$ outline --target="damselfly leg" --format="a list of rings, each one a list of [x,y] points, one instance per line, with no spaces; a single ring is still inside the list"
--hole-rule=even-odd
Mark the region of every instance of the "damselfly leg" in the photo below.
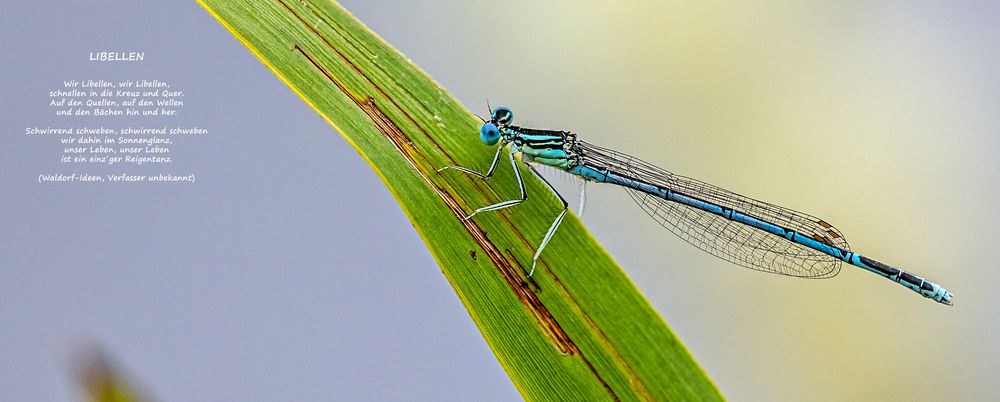
[[[558,228],[568,211],[569,204],[565,199],[538,171],[535,167],[528,163],[524,162],[533,175],[540,179],[562,203],[562,209],[550,226],[543,239],[532,258],[532,267],[527,276],[532,276],[536,268],[538,259]],[[509,157],[520,191],[520,198],[504,201],[479,208],[473,211],[474,212],[462,220],[467,220],[479,213],[498,210],[514,206],[523,203],[527,198],[527,193],[523,179],[517,165],[514,153],[510,153]],[[501,151],[504,147],[499,147],[488,172],[484,174],[467,168],[455,165],[446,166],[437,170],[439,172],[449,169],[454,169],[486,179],[490,177],[495,173]]]
[[[561,202],[563,206],[561,211],[550,226],[541,243],[536,250],[532,260],[532,268],[528,275],[530,277],[532,276],[537,264],[537,261],[542,251],[551,239],[564,217],[568,211],[568,203],[554,187],[539,173],[535,167],[525,162],[525,163],[533,174],[548,186],[548,187],[557,197]]]
[[[471,219],[472,217],[481,212],[493,211],[513,206],[522,203],[527,199],[527,195],[522,176],[519,171],[513,153],[509,153],[510,161],[518,183],[521,195],[519,199],[513,199],[482,207],[477,209],[470,215],[464,218],[463,220]]]
[[[498,165],[499,159],[501,153],[504,148],[503,146],[499,146],[490,167],[486,173],[481,173],[461,166],[455,165],[449,165],[438,169],[435,171],[439,173],[448,169],[453,169],[461,171],[465,173],[474,175],[484,179],[490,178],[495,172]]]

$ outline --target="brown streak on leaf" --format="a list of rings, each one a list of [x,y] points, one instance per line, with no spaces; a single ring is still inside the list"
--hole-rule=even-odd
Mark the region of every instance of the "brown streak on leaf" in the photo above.
[[[608,347],[606,349],[612,354],[614,359],[619,363],[622,370],[629,380],[637,394],[644,400],[650,401],[655,400],[648,388],[621,355],[618,349],[614,347],[610,339],[603,330],[593,319],[589,313],[583,309],[575,297],[554,272],[549,273],[556,284],[562,291],[572,301],[572,305],[576,307],[580,315],[585,318],[587,326],[593,330],[598,336],[598,340]],[[588,367],[597,375],[596,369],[588,363]],[[601,380],[610,392],[610,387]]]
[[[341,52],[324,36],[309,24],[282,0],[276,0],[326,44],[328,48],[336,54],[359,75],[367,80],[381,95],[387,99],[399,110],[404,114],[407,118],[437,150],[439,154],[443,155],[453,164],[458,164],[453,157],[438,143],[436,139],[424,130],[410,114],[405,111],[389,94],[369,77],[352,61]],[[501,214],[500,218],[506,222],[512,228],[512,232],[528,247],[535,247],[508,217]],[[319,17],[339,35],[339,25],[332,21],[328,21],[324,16]],[[473,185],[479,193],[485,197],[489,198],[488,192],[482,188],[480,182],[474,182]],[[408,88],[402,87],[412,98],[417,99]],[[338,82],[338,86],[343,91],[347,91],[343,85]],[[319,63],[314,60],[310,61],[319,68]],[[544,259],[540,259],[539,264],[545,266]],[[430,114],[431,112],[421,103],[422,107]],[[365,48],[366,53],[373,54],[369,49]],[[356,103],[358,97],[352,93]],[[346,41],[347,35],[340,34]],[[333,79],[331,74],[326,74],[329,78]],[[379,65],[373,64],[384,72]],[[303,49],[298,48],[301,52],[305,53]],[[319,15],[314,10],[313,15]],[[494,195],[498,195],[494,192],[490,191]]]
[[[495,245],[487,239],[481,228],[471,220],[461,220],[462,224],[498,270],[522,303],[526,305],[549,337],[563,354],[577,354],[579,350],[534,292],[529,287]],[[339,89],[346,95],[363,111],[368,115],[374,126],[391,142],[429,187],[435,191],[449,209],[460,219],[465,215],[457,200],[434,183],[418,166],[426,163],[400,128],[381,111],[370,96],[362,101],[350,91],[345,86],[299,46],[293,48],[298,51],[331,81]]]
[[[368,55],[373,66],[387,76],[392,76],[382,66],[375,62],[376,54],[347,31],[342,25],[331,19],[326,15],[318,10],[314,4],[305,2],[304,6],[315,16],[321,21],[329,26],[333,32],[337,34],[344,39],[344,42],[360,52]],[[396,84],[398,87],[409,95],[411,99],[417,101],[423,110],[429,114],[435,114],[423,102],[421,98],[416,96],[408,87]]]
[[[456,163],[444,150],[436,140],[431,136],[417,123],[416,119],[397,103],[395,99],[388,94],[382,87],[375,82],[365,73],[351,60],[347,57],[338,49],[324,36],[309,24],[282,0],[276,0],[319,38],[338,56],[348,65],[361,77],[368,81],[370,85],[378,91],[383,97],[391,102],[395,108],[405,115],[410,122],[430,141],[431,141],[440,152],[439,153],[446,156],[453,164]],[[410,91],[404,88],[411,97],[414,97]],[[426,108],[421,102],[421,106],[426,110]]]
[[[593,365],[583,354],[538,297],[529,282],[523,281],[518,273],[524,271],[511,252],[507,249],[518,268],[514,268],[509,261],[487,237],[485,231],[471,220],[461,220],[462,224],[473,239],[477,242],[520,300],[535,317],[537,321],[549,338],[564,355],[578,355],[595,377],[615,401],[621,400]],[[300,53],[363,111],[367,114],[376,128],[392,143],[430,188],[431,187],[460,220],[464,215],[464,211],[456,200],[448,193],[435,184],[418,165],[427,165],[427,161],[416,150],[413,143],[398,126],[379,109],[373,98],[367,97],[363,101],[327,70],[320,65],[318,61],[296,44],[293,48]],[[618,356],[632,382],[638,385],[640,395],[649,395],[645,387],[637,378],[628,366]],[[596,328],[603,342],[607,343],[607,337],[586,314],[589,327]],[[432,138],[417,123],[413,118],[404,112],[407,117],[428,138]],[[531,244],[519,230],[514,230],[516,234],[524,244]],[[340,55],[359,75],[365,75],[345,57]],[[402,109],[384,91],[378,90],[397,108]],[[579,307],[579,303],[573,298],[573,303]],[[513,227],[508,218],[503,217]],[[475,251],[471,254],[476,258]]]

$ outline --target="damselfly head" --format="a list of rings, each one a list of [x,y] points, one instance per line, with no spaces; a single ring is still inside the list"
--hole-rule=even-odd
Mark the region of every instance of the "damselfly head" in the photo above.
[[[508,125],[512,123],[513,115],[512,110],[509,108],[504,106],[500,106],[495,108],[491,112],[491,121],[498,126],[503,126]]]
[[[480,138],[483,143],[490,146],[495,145],[499,141],[500,137],[500,131],[498,127],[492,122],[487,122],[483,124],[480,130]]]

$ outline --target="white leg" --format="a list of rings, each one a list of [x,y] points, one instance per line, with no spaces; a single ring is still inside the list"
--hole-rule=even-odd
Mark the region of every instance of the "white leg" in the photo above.
[[[562,210],[550,226],[541,243],[534,254],[532,262],[532,267],[527,277],[532,277],[536,267],[538,258],[540,257],[541,253],[553,236],[568,210],[568,203],[548,181],[531,165],[526,163],[526,164],[534,175],[543,181],[558,198],[562,202],[563,206]]]
[[[521,203],[525,201],[527,197],[526,191],[522,177],[519,171],[514,158],[514,154],[510,153],[509,155],[512,168],[513,168],[520,190],[521,198],[501,202],[476,209],[472,214],[464,218],[464,220],[468,220],[480,212],[484,212],[497,210],[513,206]]]
[[[455,169],[465,173],[475,175],[481,178],[486,179],[490,178],[494,173],[498,165],[499,158],[501,152],[504,147],[503,145],[499,146],[489,169],[485,174],[463,167],[456,165],[452,165],[446,166],[436,170],[436,172],[440,172],[449,169]]]
[[[578,211],[578,217],[582,219],[585,210],[586,200],[586,190],[587,180],[581,180],[580,189],[580,195]]]

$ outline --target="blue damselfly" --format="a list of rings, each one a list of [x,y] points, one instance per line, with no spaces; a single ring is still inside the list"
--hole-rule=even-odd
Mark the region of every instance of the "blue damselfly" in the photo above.
[[[563,209],[555,218],[533,256],[530,277],[534,272],[539,257],[567,213],[569,204],[532,164],[546,165],[562,170],[588,181],[614,184],[625,188],[636,203],[657,222],[687,242],[713,255],[741,266],[761,271],[805,278],[829,278],[839,273],[841,263],[846,262],[891,280],[940,303],[952,305],[952,294],[940,286],[919,276],[852,252],[842,234],[830,224],[813,216],[740,195],[695,179],[671,173],[631,156],[585,142],[569,131],[534,129],[514,126],[511,108],[496,107],[480,129],[480,138],[485,145],[500,145],[486,174],[454,164],[437,170],[454,169],[486,179],[494,175],[504,148],[509,148],[509,156],[520,190],[520,197],[476,209],[466,220],[481,212],[493,211],[513,206],[525,201],[527,194],[515,157],[518,152],[529,171],[545,183],[563,204]]]

